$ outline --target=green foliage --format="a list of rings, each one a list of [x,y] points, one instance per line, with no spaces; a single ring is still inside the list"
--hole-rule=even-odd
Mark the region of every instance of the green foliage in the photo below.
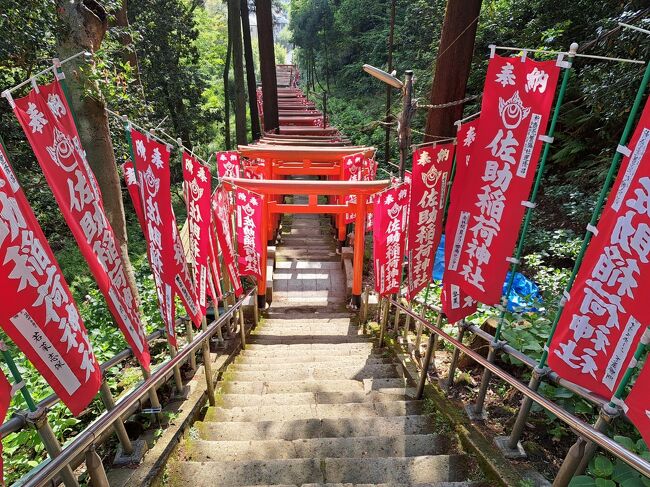
[[[631,467],[621,460],[617,458],[613,461],[607,456],[603,454],[597,454],[591,461],[588,468],[587,475],[583,475],[574,477],[568,487],[637,487],[650,486],[650,479],[641,475]],[[650,458],[650,453],[644,441],[642,440],[634,441],[630,438],[625,436],[614,436],[614,440],[629,450],[641,456],[647,460]]]

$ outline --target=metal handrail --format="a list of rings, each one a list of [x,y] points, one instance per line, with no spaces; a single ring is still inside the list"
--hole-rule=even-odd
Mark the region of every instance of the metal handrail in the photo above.
[[[526,396],[559,418],[580,435],[596,444],[646,476],[650,477],[650,463],[622,446],[607,436],[538,393],[528,387],[496,365],[490,362],[481,355],[463,344],[419,315],[389,297],[388,301],[404,313],[423,324],[431,331],[447,341],[455,347]]]
[[[27,418],[29,411],[25,409],[13,413],[12,417],[0,425],[0,439],[4,438],[10,434],[18,432],[28,424]],[[100,369],[103,375],[108,370],[133,356],[133,350],[128,346],[100,365]],[[37,410],[46,409],[51,408],[61,400],[55,392],[37,403]],[[163,327],[146,336],[146,340],[148,344],[161,337],[164,336],[165,331]],[[222,299],[227,299],[234,293],[231,291],[224,293]],[[179,317],[176,321],[184,321],[188,319],[187,317]]]
[[[204,340],[208,339],[217,332],[218,328],[227,320],[243,305],[245,300],[257,292],[254,287],[236,303],[198,335],[173,358],[162,365],[147,379],[137,388],[122,398],[113,409],[102,414],[92,423],[75,437],[62,451],[59,455],[45,464],[43,468],[22,483],[22,487],[38,487],[52,479],[77,456],[90,447],[103,432],[113,427],[113,423],[120,418],[122,414],[147,394],[151,388],[155,387],[156,383],[184,361],[188,356],[199,348]]]
[[[556,373],[549,370],[546,376],[552,382],[563,387],[600,407],[608,403],[609,401],[586,390],[562,378]],[[537,361],[508,344],[504,343],[500,350],[520,361],[529,368],[535,370],[538,365]],[[488,332],[473,324],[465,324],[466,329],[470,331],[487,342],[491,344],[494,340],[494,336]],[[433,312],[441,312],[440,307],[415,299],[417,303]]]

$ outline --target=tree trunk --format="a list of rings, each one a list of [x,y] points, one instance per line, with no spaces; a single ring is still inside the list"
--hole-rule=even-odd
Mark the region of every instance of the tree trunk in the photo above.
[[[229,32],[232,37],[232,49],[234,76],[234,97],[235,119],[236,138],[237,144],[246,145],[247,141],[246,132],[247,132],[246,115],[246,99],[244,83],[244,76],[242,38],[240,6],[240,0],[228,0],[228,21],[230,26]]]
[[[224,132],[226,150],[230,150],[231,148],[230,116],[230,94],[229,83],[230,59],[232,48],[232,36],[230,30],[230,23],[228,23],[228,34],[226,58],[225,60],[223,77],[224,85]]]
[[[277,92],[277,84],[275,60],[273,31],[272,0],[255,0],[258,29],[259,52],[261,77],[263,92],[263,113],[265,130],[275,132],[279,127]]]
[[[128,240],[120,181],[110,134],[107,114],[105,110],[105,102],[96,83],[90,80],[78,67],[85,62],[82,57],[67,63],[63,66],[68,84],[71,108],[75,112],[78,131],[90,166],[97,180],[102,196],[105,211],[118,243],[127,278],[136,302],[140,302],[135,281],[135,277],[128,253]],[[63,26],[58,32],[58,51],[62,59],[83,50],[94,52],[99,48],[107,29],[107,14],[101,5],[91,0],[56,0],[57,11]],[[88,96],[88,90],[92,91],[92,96]]]
[[[252,140],[258,140],[261,136],[261,132],[259,116],[257,104],[256,83],[250,27],[248,0],[241,0],[240,4],[243,35],[244,55],[246,68],[247,88],[248,92]]]
[[[478,22],[481,6],[481,0],[448,0],[445,15],[430,97],[431,105],[443,104],[464,98],[471,65]],[[432,141],[434,136],[453,137],[456,133],[454,122],[462,118],[463,108],[462,103],[443,109],[430,109],[427,120],[425,141]]]

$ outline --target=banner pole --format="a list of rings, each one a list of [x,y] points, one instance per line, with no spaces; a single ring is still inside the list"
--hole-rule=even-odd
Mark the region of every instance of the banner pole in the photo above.
[[[538,365],[534,370],[529,387],[536,392],[538,388],[542,378],[548,371],[547,367],[548,351],[564,307],[564,297],[562,297],[555,315],[551,329]],[[645,92],[650,78],[650,63],[646,68],[643,77],[636,94],[635,99],[619,141],[619,145],[626,145],[630,136]],[[590,221],[590,228],[596,225],[610,187],[612,183],[622,156],[619,152],[615,152],[604,183],[602,187]],[[533,402],[527,396],[522,402],[513,430],[508,441],[509,446],[516,445],[522,433]],[[567,295],[571,290],[592,235],[591,231],[586,230],[582,244],[571,274],[564,290],[563,296]]]
[[[495,359],[496,353],[500,347],[501,335],[507,309],[508,299],[513,286],[515,274],[522,255],[526,236],[541,183],[556,127],[569,79],[573,60],[578,48],[578,43],[571,43],[568,59],[564,72],[560,88],[547,134],[548,139],[544,141],[544,146],[526,211],[514,257],[510,269],[510,273],[505,292],[502,298],[500,315],[493,341],[490,345],[489,358]],[[485,368],[482,378],[479,393],[473,408],[472,414],[479,416],[483,414],[484,403],[492,373]]]

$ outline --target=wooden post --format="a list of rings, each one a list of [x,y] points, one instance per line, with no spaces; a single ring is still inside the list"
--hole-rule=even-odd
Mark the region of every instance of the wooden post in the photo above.
[[[390,23],[388,45],[388,50],[387,71],[391,73],[393,69],[393,61],[392,61],[394,33],[396,6],[396,0],[391,0]],[[393,87],[387,84],[386,89],[386,95],[385,122],[388,124],[391,120],[391,115],[392,93]],[[387,125],[385,127],[384,161],[388,163],[390,156],[390,148],[391,126]]]
[[[273,30],[273,21],[271,0],[255,0],[257,21],[260,65],[260,71],[262,83],[264,127],[266,131],[271,131],[275,132],[279,127],[279,123],[277,93],[277,84],[275,60]]]
[[[355,308],[359,308],[361,301],[362,281],[364,253],[365,233],[366,209],[367,206],[365,194],[357,194],[356,213],[354,236],[353,264],[352,300],[351,305]]]
[[[464,98],[471,66],[479,14],[481,7],[482,0],[448,0],[440,41],[435,69],[435,73],[431,88],[430,100],[431,104],[443,104]],[[425,131],[425,134],[452,137],[456,135],[455,121],[463,117],[463,103],[446,108],[429,110]],[[433,137],[425,136],[425,142],[432,141]]]

